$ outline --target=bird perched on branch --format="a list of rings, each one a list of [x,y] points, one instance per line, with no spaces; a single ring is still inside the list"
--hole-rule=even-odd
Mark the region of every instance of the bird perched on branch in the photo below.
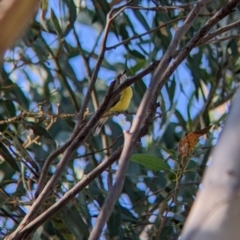
[[[94,134],[94,136],[98,135],[100,132],[102,127],[109,117],[113,115],[114,113],[121,112],[125,111],[128,107],[130,103],[131,99],[133,95],[132,88],[129,86],[128,86],[118,95],[120,96],[115,96],[110,102],[106,111],[103,116],[100,120],[96,127]],[[126,73],[126,69],[125,71],[117,76],[115,85],[114,90],[123,82],[127,79]]]

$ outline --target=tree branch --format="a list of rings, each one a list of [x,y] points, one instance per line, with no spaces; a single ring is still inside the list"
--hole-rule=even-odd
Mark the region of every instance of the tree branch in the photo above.
[[[63,145],[50,154],[48,158],[47,158],[41,171],[40,177],[38,183],[37,189],[35,194],[35,198],[37,198],[42,190],[45,184],[45,179],[47,176],[49,167],[54,159],[61,154],[67,149],[77,136],[82,128],[81,125],[78,130],[73,132],[73,133],[69,140]],[[116,90],[111,94],[116,95],[123,91],[127,86],[129,86],[142,78],[150,73],[154,71],[159,63],[159,61],[156,61],[139,73],[133,77],[129,78],[116,89]],[[103,114],[106,109],[106,107],[102,106],[101,109],[101,114]],[[102,117],[98,115],[98,119]],[[94,128],[95,124],[91,127]],[[108,100],[111,98],[107,98]]]
[[[91,240],[98,240],[104,226],[113,210],[115,204],[121,192],[129,160],[130,155],[136,143],[143,119],[145,119],[146,111],[156,96],[156,94],[164,85],[174,71],[196,45],[202,36],[203,38],[213,25],[219,21],[232,11],[234,7],[238,4],[238,0],[230,1],[224,5],[186,45],[179,54],[173,64],[169,66],[172,56],[176,50],[177,47],[182,38],[191,26],[193,22],[200,12],[201,10],[208,1],[206,0],[199,0],[189,14],[182,26],[178,29],[159,65],[147,90],[139,107],[137,114],[129,133],[126,135],[123,150],[120,159],[120,163],[116,175],[116,180],[112,188],[109,193],[100,213],[98,217],[95,225],[89,238]]]
[[[236,21],[228,25],[218,29],[215,31],[211,33],[210,33],[206,36],[200,40],[198,44],[200,45],[205,44],[211,40],[212,40],[217,36],[225,32],[234,28],[236,28],[240,26],[240,20]]]
[[[111,214],[114,207],[115,203],[113,200],[117,199],[119,195],[119,188],[121,192],[121,190],[123,186],[125,173],[127,169],[128,165],[126,166],[125,162],[121,161],[121,159],[120,159],[117,172],[116,173],[115,182],[111,189],[103,206],[100,212],[96,221],[96,223],[88,239],[91,240],[96,240],[100,239],[100,236],[103,228],[110,215]],[[138,138],[139,139],[143,136],[148,132],[148,127],[153,124],[152,123],[153,118],[154,120],[154,115],[159,105],[158,103],[154,103],[151,107],[147,113],[148,115],[145,121],[144,120],[144,125],[141,129]],[[129,133],[125,131],[125,137],[124,146],[128,140],[129,142]],[[137,142],[134,143],[137,144]]]
[[[230,39],[236,39],[240,38],[240,34],[236,34],[238,35],[232,35],[225,37],[219,38],[215,38],[211,40],[207,41],[203,43],[204,45],[207,44],[219,43]],[[202,45],[201,43],[200,45]]]
[[[69,145],[64,153],[62,158],[58,165],[56,166],[56,170],[44,188],[40,193],[39,191],[40,194],[36,200],[35,200],[28,213],[22,221],[18,228],[10,235],[8,239],[14,239],[14,235],[15,237],[21,229],[27,224],[36,216],[38,211],[47,197],[50,195],[54,187],[62,173],[65,167],[73,153],[79,145],[80,144],[86,139],[91,132],[92,128],[97,122],[99,118],[103,113],[109,101],[113,94],[113,91],[115,83],[114,81],[110,86],[106,96],[103,102],[92,118],[73,140]],[[56,154],[56,150],[52,155]],[[73,133],[76,134],[76,132]],[[53,160],[52,157],[51,160]]]
[[[118,148],[109,158],[105,160],[94,169],[88,174],[84,176],[82,180],[73,187],[72,189],[65,193],[63,197],[44,212],[28,224],[18,231],[11,234],[6,240],[15,239],[15,240],[19,239],[24,239],[25,234],[30,234],[28,233],[35,231],[42,224],[52,216],[63,207],[83,189],[94,179],[111,165],[119,158],[122,148]]]
[[[111,165],[118,159],[121,153],[123,147],[119,147],[107,160],[104,161],[100,164],[92,171],[88,174],[76,185],[63,196],[58,202],[53,205],[43,213],[28,224],[27,225],[11,234],[6,240],[14,239],[15,240],[26,239],[24,238],[35,230],[43,223],[64,206],[77,194],[85,187],[94,179]],[[139,138],[145,135],[147,131],[147,129],[152,123],[151,124],[151,119],[153,119],[153,114],[155,113],[155,109],[151,109],[153,110],[149,113],[149,121],[146,121],[144,128],[141,130]],[[155,108],[159,106],[155,105]],[[38,198],[36,201],[40,199]]]

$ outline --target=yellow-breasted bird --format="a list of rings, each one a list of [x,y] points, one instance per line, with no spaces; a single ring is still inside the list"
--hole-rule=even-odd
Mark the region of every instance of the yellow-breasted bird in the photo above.
[[[128,107],[130,103],[131,99],[133,95],[132,88],[129,86],[128,86],[118,95],[120,96],[114,97],[112,104],[110,101],[108,108],[101,119],[100,120],[96,127],[94,134],[94,136],[98,135],[100,132],[102,127],[107,120],[110,116],[117,112],[121,112],[125,111]],[[126,80],[127,76],[126,75],[126,71],[124,71],[124,72],[118,75],[114,89],[115,90],[122,82]]]

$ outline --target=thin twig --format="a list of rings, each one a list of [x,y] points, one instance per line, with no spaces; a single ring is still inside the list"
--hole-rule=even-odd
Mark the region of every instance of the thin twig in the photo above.
[[[227,95],[220,99],[219,99],[215,102],[210,105],[209,110],[212,110],[220,106],[230,100],[234,95],[239,86],[236,87]]]
[[[170,211],[171,208],[174,202],[174,197],[172,197],[172,198],[169,204],[168,203],[168,207],[165,211],[163,216],[160,215],[162,213],[159,213],[159,216],[160,216],[162,220],[159,228],[156,235],[155,240],[159,240],[164,226],[165,226],[167,220],[167,216]]]
[[[209,44],[218,43],[231,39],[229,40],[234,39],[238,39],[240,38],[240,34],[236,34],[238,35],[232,35],[225,37],[219,38],[215,38],[211,40],[207,41],[203,43],[204,45]]]
[[[56,65],[57,69],[55,70],[60,76],[64,85],[66,88],[68,92],[73,105],[77,113],[79,110],[79,104],[73,91],[70,85],[66,76],[66,75],[62,69],[62,68],[58,59],[58,53],[54,54],[53,50],[52,50],[46,42],[42,36],[41,39],[52,57],[52,58]],[[61,49],[61,47],[59,45],[58,51],[62,50]]]
[[[92,75],[89,63],[89,58],[85,56],[85,55],[80,42],[78,37],[77,34],[75,27],[73,27],[73,31],[75,38],[77,42],[77,46],[78,46],[80,52],[83,59],[83,62],[86,70],[87,76],[89,83],[91,82],[91,73]],[[97,95],[95,90],[94,88],[91,95],[93,104],[95,110],[97,110],[97,109],[99,105]]]
[[[228,25],[218,29],[215,31],[211,33],[210,33],[206,36],[201,39],[198,44],[200,45],[205,44],[207,43],[205,42],[208,42],[213,39],[217,36],[221,34],[234,28],[236,28],[240,26],[240,20],[236,21]]]
[[[218,42],[221,42],[230,39],[235,38],[239,38],[239,35],[233,35],[223,38],[216,38],[217,36],[234,28],[236,28],[240,26],[240,20],[236,21],[235,22],[223,27],[218,29],[215,31],[211,33],[210,33],[204,37],[197,43],[196,47],[203,45],[210,44]],[[176,57],[179,53],[182,50],[180,49],[174,52],[173,57]]]
[[[224,73],[224,66],[221,66],[222,64],[218,66],[220,67],[219,68],[213,81],[212,80],[212,85],[210,91],[206,100],[203,107],[202,108],[194,119],[192,120],[194,128],[195,129],[200,120],[201,116],[203,116],[208,109],[215,95],[215,94],[220,82],[222,74],[223,71]]]
[[[155,12],[160,11],[166,12],[178,10],[181,11],[185,11],[186,9],[186,8],[179,6],[164,6],[160,5],[160,6],[155,7],[151,7],[135,6],[128,6],[128,8],[135,10],[140,10],[155,11]]]
[[[83,58],[83,62],[86,70],[87,76],[89,83],[91,82],[91,71],[89,63],[89,56],[87,58],[85,55],[80,42],[77,35],[75,27],[73,27],[73,31],[75,36],[76,41],[82,57]],[[96,90],[97,89],[93,88],[91,95],[92,100],[95,112],[98,109],[99,105],[98,99],[97,96]],[[107,143],[106,137],[105,135],[102,135],[103,148],[106,149],[107,149],[107,146],[106,141]],[[102,179],[99,175],[98,180],[98,181],[102,189],[103,189],[103,184]],[[95,167],[97,166],[97,162],[95,158],[94,154],[92,154],[92,157]],[[92,54],[88,54],[90,55]]]

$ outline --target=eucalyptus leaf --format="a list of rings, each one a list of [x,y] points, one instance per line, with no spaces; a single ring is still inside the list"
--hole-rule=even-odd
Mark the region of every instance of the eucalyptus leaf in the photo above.
[[[171,170],[167,163],[164,162],[164,160],[155,156],[150,155],[146,154],[135,154],[131,156],[130,160],[133,162],[134,162],[138,163],[147,168],[151,170],[157,171],[166,170],[164,171],[169,171]]]

